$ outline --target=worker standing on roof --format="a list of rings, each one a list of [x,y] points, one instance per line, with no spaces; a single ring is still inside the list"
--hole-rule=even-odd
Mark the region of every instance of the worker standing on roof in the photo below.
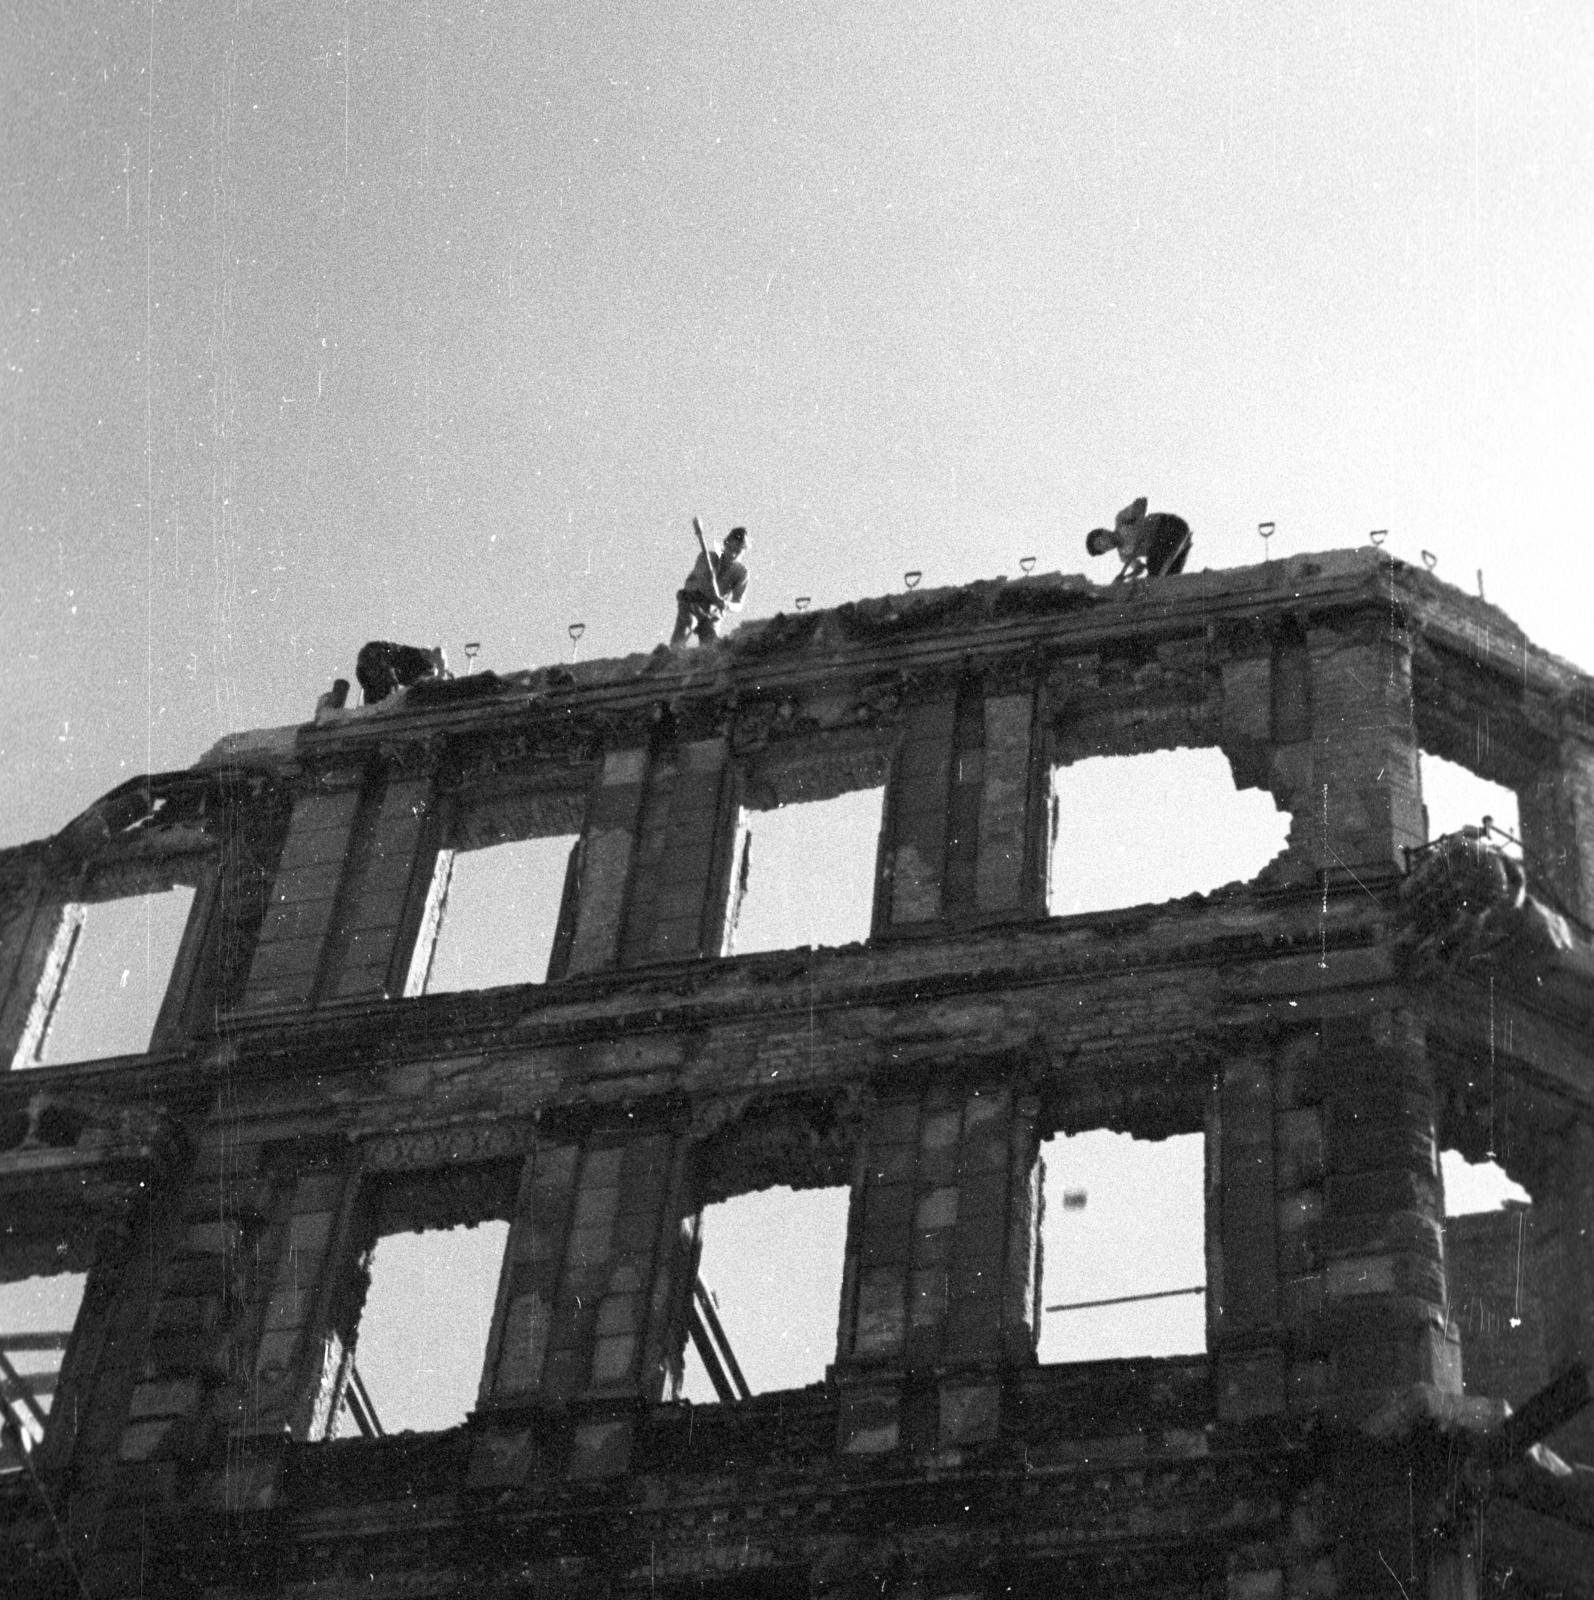
[[[718,622],[726,610],[740,610],[750,576],[742,559],[748,544],[746,528],[734,527],[724,540],[720,553],[709,549],[698,520],[694,517],[693,525],[700,549],[699,556],[677,596],[678,611],[670,643],[671,649],[682,646],[690,634],[695,633],[701,645],[718,638]]]
[[[1147,499],[1140,497],[1117,514],[1114,529],[1096,528],[1087,535],[1087,549],[1094,557],[1116,547],[1124,563],[1113,582],[1142,575],[1154,577],[1176,574],[1182,571],[1192,543],[1192,532],[1183,518],[1167,513],[1147,513]]]

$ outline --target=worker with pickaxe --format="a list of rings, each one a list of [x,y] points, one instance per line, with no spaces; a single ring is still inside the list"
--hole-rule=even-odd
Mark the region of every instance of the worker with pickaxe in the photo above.
[[[1096,528],[1087,535],[1087,548],[1092,557],[1116,550],[1124,564],[1112,583],[1140,576],[1156,577],[1176,574],[1182,571],[1191,548],[1192,536],[1189,526],[1183,518],[1169,513],[1147,513],[1147,499],[1141,496],[1117,514],[1114,529]]]
[[[718,638],[718,621],[727,609],[740,610],[748,582],[748,571],[741,559],[748,544],[746,528],[736,527],[727,535],[718,554],[710,551],[698,519],[694,516],[692,525],[701,552],[678,596],[678,611],[670,643],[671,649],[682,646],[690,634],[695,633],[700,643],[705,644]]]

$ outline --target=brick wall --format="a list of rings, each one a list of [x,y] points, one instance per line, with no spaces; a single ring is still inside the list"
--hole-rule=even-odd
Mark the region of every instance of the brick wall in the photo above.
[[[1588,924],[1594,924],[1594,750],[1580,740],[1568,739],[1562,743],[1555,763],[1519,791],[1520,819],[1530,869],[1541,875],[1562,907]]]
[[[872,1110],[853,1194],[841,1302],[838,1363],[854,1382],[844,1423],[843,1447],[859,1453],[894,1448],[901,1440],[904,1374],[911,1390],[915,1374],[942,1371],[933,1437],[966,1442],[995,1427],[1000,1368],[1033,1363],[1038,1169],[1033,1108],[1008,1082],[966,1084],[943,1077],[919,1089],[884,1094]]]
[[[349,774],[333,788],[300,796],[294,804],[241,1003],[243,1011],[300,1008],[310,1003],[317,984],[351,848],[361,794],[358,775]]]
[[[996,917],[1045,914],[1047,783],[1034,690],[988,689],[972,678],[941,698],[907,708],[885,800],[885,845],[875,911],[875,933],[920,930]]]
[[[1545,1316],[1537,1285],[1538,1231],[1529,1208],[1515,1206],[1499,1211],[1450,1217],[1445,1224],[1445,1248],[1451,1315],[1461,1338],[1465,1393],[1521,1403],[1548,1381]]]
[[[66,1238],[64,1219],[104,1228],[45,1464],[62,1488],[95,1593],[451,1592],[468,1546],[486,1579],[555,1593],[845,1592],[863,1580],[946,1599],[1004,1586],[1233,1595],[1467,1591],[1461,1531],[1432,1464],[1407,1432],[1370,1441],[1362,1425],[1459,1394],[1458,1326],[1469,1384],[1521,1392],[1536,1374],[1594,1351],[1594,1139],[1575,971],[1555,996],[1500,994],[1499,1081],[1520,1136],[1536,1141],[1523,1328],[1500,1330],[1511,1221],[1456,1220],[1442,1232],[1434,1107],[1463,1105],[1473,1087],[1457,1031],[1483,1005],[1475,972],[1415,977],[1401,965],[1392,878],[1419,829],[1408,638],[1422,641],[1423,581],[1370,554],[1196,575],[1112,594],[1072,580],[918,596],[775,620],[702,656],[551,669],[240,744],[228,755],[271,769],[247,843],[256,890],[224,875],[218,914],[202,924],[219,973],[184,972],[192,996],[243,992],[210,1037],[175,1031],[181,1057],[28,1077],[112,1105],[159,1108],[173,1151],[112,1172],[110,1149],[14,1136],[0,1153],[7,1261],[33,1261]],[[1035,1366],[1036,1101],[1078,1125],[1207,1127],[1210,1361]],[[781,1138],[829,1140],[810,1156],[832,1178],[855,1161],[836,1358],[829,1383],[739,1406],[660,1406],[681,1355],[696,1249],[695,1140],[717,1140],[716,1194],[738,1192],[778,1167],[756,1108],[795,1091],[805,1101]],[[422,1438],[308,1444],[326,1431],[347,1367],[379,1208],[373,1172],[447,1190],[460,1160],[520,1175],[478,1404],[463,1429]],[[1264,886],[1068,923],[1044,918],[1048,760],[1215,743],[1294,814],[1289,853]],[[535,761],[550,786],[596,768],[569,882],[557,960],[579,981],[533,994],[395,1002],[441,837],[429,811],[435,769],[505,782]],[[839,793],[892,745],[871,949],[765,953],[717,968],[742,787],[760,760],[823,772],[819,788]],[[1514,648],[1514,745],[1560,752],[1523,793],[1529,849],[1544,852],[1559,893],[1587,913],[1594,781],[1572,675]],[[129,881],[159,854],[103,817],[7,859],[0,902],[4,1044],[36,1015],[60,909],[105,859]],[[1495,675],[1454,685],[1447,727],[1491,711]],[[24,1086],[5,1101],[7,1127],[36,1126]]]
[[[603,970],[617,961],[633,853],[648,767],[647,750],[633,747],[607,752],[589,800],[580,843],[581,890],[568,964],[571,974]]]

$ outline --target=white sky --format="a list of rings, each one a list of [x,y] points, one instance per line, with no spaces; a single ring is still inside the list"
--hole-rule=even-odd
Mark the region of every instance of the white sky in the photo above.
[[[0,16],[0,648],[11,683],[0,709],[0,846],[52,832],[125,777],[186,765],[226,731],[302,720],[367,637],[483,647],[478,666],[508,670],[569,657],[568,624],[584,620],[583,657],[646,650],[663,637],[692,552],[689,517],[752,529],[750,616],[896,590],[907,567],[935,586],[1006,572],[1091,569],[1082,536],[1139,493],[1194,525],[1193,569],[1258,559],[1257,522],[1274,520],[1273,556],[1359,542],[1376,526],[1405,560],[1436,552],[1440,577],[1486,590],[1543,645],[1587,664],[1594,369],[1594,10],[1576,3],[1126,4],[703,5],[317,4],[221,7],[195,0],[103,7],[23,0]]]
[[[584,657],[646,649],[662,637],[691,554],[689,516],[753,530],[751,614],[893,590],[911,566],[932,586],[1007,571],[1087,568],[1082,535],[1140,492],[1193,522],[1195,568],[1256,559],[1258,521],[1277,521],[1274,554],[1352,543],[1385,526],[1397,555],[1437,552],[1441,576],[1486,587],[1544,645],[1586,661],[1594,333],[1594,11],[1572,3],[1009,6],[659,5],[643,12],[496,3],[80,6],[25,0],[0,18],[0,540],[8,556],[0,628],[12,688],[0,710],[0,844],[52,831],[123,777],[185,765],[225,731],[302,720],[367,637],[484,644],[479,666],[512,669],[568,655],[567,624],[585,620]]]

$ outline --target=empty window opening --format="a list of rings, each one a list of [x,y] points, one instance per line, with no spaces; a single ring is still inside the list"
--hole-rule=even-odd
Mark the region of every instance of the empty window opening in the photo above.
[[[1445,1216],[1450,1217],[1502,1210],[1511,1205],[1531,1205],[1531,1196],[1493,1161],[1474,1163],[1467,1160],[1456,1150],[1444,1150],[1440,1156],[1445,1200]]]
[[[437,1431],[461,1424],[477,1399],[509,1224],[491,1220],[474,1226],[380,1237],[372,1255],[370,1284],[359,1325],[352,1366],[358,1379],[349,1383],[334,1431],[340,1438],[367,1431],[357,1416],[362,1403],[367,1404],[381,1433]]]
[[[86,1276],[80,1273],[65,1273],[0,1284],[0,1394],[6,1414],[20,1431],[30,1451],[41,1443],[54,1401],[67,1343],[82,1301]],[[0,1473],[22,1469],[23,1463],[10,1427],[0,1445]]]
[[[797,1191],[781,1186],[707,1206],[702,1215],[699,1281],[709,1290],[717,1317],[751,1394],[791,1389],[820,1382],[834,1358],[845,1250],[849,1189],[838,1187]],[[681,1397],[699,1403],[713,1403],[720,1398],[692,1338],[687,1339]]]
[[[147,1052],[171,979],[193,899],[193,888],[185,886],[163,892],[67,908],[61,958],[51,979],[55,991],[47,998],[42,1031],[33,1051],[24,1051],[17,1065],[59,1064]]]
[[[1105,1131],[1055,1137],[1043,1145],[1042,1310],[1039,1360],[1050,1363],[1198,1353],[1206,1349],[1204,1166],[1204,1136],[1190,1133],[1152,1143]]]
[[[570,858],[577,839],[569,835],[526,839],[482,849],[442,854],[437,871],[447,882],[437,886],[440,919],[424,989],[430,993],[485,989],[499,986],[544,982],[548,978]]]
[[[1510,837],[1495,837],[1494,842],[1509,854],[1520,856],[1520,828],[1518,800],[1514,791],[1475,774],[1457,764],[1426,752],[1420,753],[1420,783],[1430,841],[1468,826],[1482,827],[1486,816],[1495,828]]]
[[[1053,782],[1058,821],[1052,856],[1049,914],[1072,915],[1168,900],[1251,879],[1285,847],[1290,820],[1263,790],[1236,790],[1227,758],[1217,749],[1188,749],[1122,757],[1089,758],[1055,770]]]
[[[741,954],[801,947],[833,947],[867,940],[870,932],[876,862],[884,796],[884,788],[870,788],[816,801],[745,814],[746,827],[733,895],[740,899],[727,940],[727,953]]]

